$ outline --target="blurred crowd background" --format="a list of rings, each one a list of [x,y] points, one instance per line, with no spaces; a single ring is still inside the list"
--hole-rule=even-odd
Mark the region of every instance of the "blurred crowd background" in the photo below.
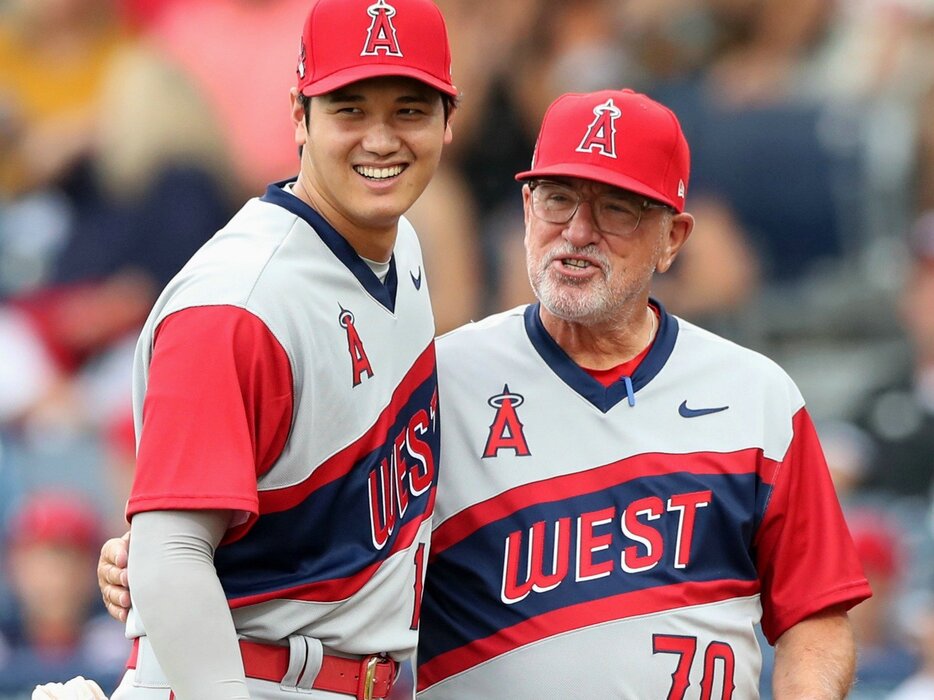
[[[677,111],[692,146],[693,166],[687,207],[699,219],[691,243],[654,292],[669,310],[774,357],[799,384],[819,427],[832,471],[875,596],[852,612],[861,652],[855,698],[934,698],[934,97],[934,0],[439,0],[452,38],[455,82],[464,94],[440,173],[409,214],[421,235],[439,332],[531,299],[523,256],[521,198],[513,174],[527,166],[546,104],[563,92],[629,86],[652,95]],[[124,530],[123,506],[132,475],[134,447],[129,402],[131,354],[138,329],[161,287],[246,198],[298,171],[287,104],[308,0],[0,0],[0,699],[26,698],[34,684],[85,674],[111,690],[127,658],[121,625],[104,617],[93,574],[100,543]]]

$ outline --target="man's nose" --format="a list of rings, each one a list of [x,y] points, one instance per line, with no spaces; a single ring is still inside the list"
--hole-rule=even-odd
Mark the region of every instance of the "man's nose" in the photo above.
[[[583,247],[596,241],[598,237],[598,232],[591,204],[587,201],[582,201],[572,217],[567,223],[563,232],[563,235],[566,240],[577,247]]]
[[[389,124],[381,122],[373,125],[368,128],[362,141],[362,145],[366,151],[380,155],[388,155],[398,150],[400,141],[394,129]]]

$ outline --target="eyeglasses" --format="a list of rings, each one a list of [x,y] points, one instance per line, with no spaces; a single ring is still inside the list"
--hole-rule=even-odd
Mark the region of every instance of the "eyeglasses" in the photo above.
[[[636,231],[646,210],[653,208],[660,208],[675,212],[670,206],[643,198],[639,199],[619,192],[605,192],[589,199],[583,197],[580,192],[569,186],[546,180],[535,180],[529,183],[532,213],[541,220],[555,224],[566,224],[573,218],[583,201],[588,201],[591,206],[593,219],[597,229],[604,233],[614,235],[626,235]]]

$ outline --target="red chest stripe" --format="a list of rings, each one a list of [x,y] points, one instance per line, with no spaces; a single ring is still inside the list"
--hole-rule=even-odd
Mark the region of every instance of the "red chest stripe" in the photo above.
[[[708,582],[691,582],[641,590],[561,608],[526,620],[486,637],[439,655],[427,662],[419,665],[417,674],[419,691],[449,677],[510,651],[540,640],[578,629],[615,620],[753,595],[759,592],[759,582],[719,580]]]
[[[283,488],[259,491],[260,513],[278,512],[294,507],[318,489],[347,475],[361,459],[386,443],[388,434],[399,413],[408,403],[412,394],[435,373],[435,350],[432,342],[417,359],[395,390],[390,401],[370,428],[359,438],[320,464],[309,477],[297,484]]]
[[[573,497],[607,489],[636,479],[685,472],[697,475],[757,474],[764,483],[773,484],[780,463],[764,457],[757,447],[729,453],[702,452],[683,454],[662,454],[658,453],[638,455],[604,466],[519,486],[473,506],[450,518],[434,530],[432,537],[432,558],[447,548],[456,544],[478,530],[511,514],[534,505],[562,501]]]

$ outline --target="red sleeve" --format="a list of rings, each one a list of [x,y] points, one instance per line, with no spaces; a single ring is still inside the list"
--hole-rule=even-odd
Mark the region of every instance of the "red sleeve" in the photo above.
[[[166,317],[157,329],[143,409],[143,424],[138,448],[136,474],[127,508],[128,519],[137,512],[157,510],[224,509],[246,512],[252,522],[258,513],[257,480],[280,456],[291,424],[293,395],[291,367],[284,349],[261,320],[243,309],[231,306],[207,306],[186,309]]]
[[[793,418],[793,437],[788,450],[776,473],[775,480],[762,523],[756,537],[757,565],[762,584],[763,632],[772,645],[790,627],[820,611],[837,606],[848,609],[870,596],[871,592],[842,513],[813,424],[806,410],[802,408]]]

